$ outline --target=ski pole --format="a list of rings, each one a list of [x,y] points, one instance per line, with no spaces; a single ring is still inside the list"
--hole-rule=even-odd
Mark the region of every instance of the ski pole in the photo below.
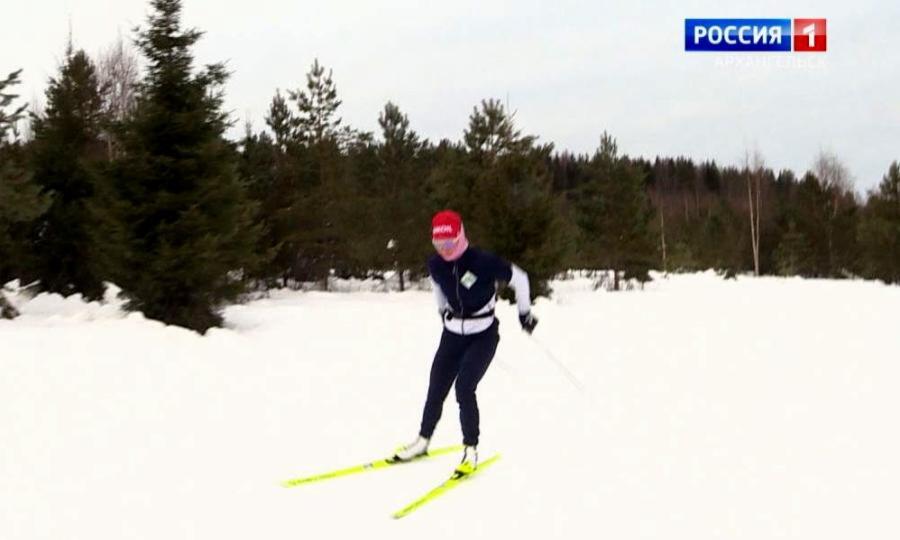
[[[544,352],[545,356],[551,360],[559,369],[576,389],[581,393],[583,393],[584,389],[582,385],[578,380],[571,372],[544,344],[531,334],[529,334],[533,342],[538,345],[540,349]]]

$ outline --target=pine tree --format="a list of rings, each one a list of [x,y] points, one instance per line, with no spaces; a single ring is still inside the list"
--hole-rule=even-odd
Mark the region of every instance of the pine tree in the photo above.
[[[426,199],[422,177],[420,155],[424,146],[416,132],[412,130],[407,116],[393,103],[388,102],[379,117],[383,140],[377,149],[377,161],[380,210],[374,223],[379,224],[378,253],[387,256],[389,265],[395,267],[399,274],[401,291],[405,288],[404,273],[421,267],[431,247],[422,231],[427,227],[429,207],[422,202]]]
[[[265,132],[254,134],[248,121],[244,138],[239,142],[240,154],[237,173],[247,190],[247,196],[258,205],[260,211],[256,213],[254,222],[262,231],[256,250],[262,261],[248,276],[263,283],[267,286],[274,286],[277,279],[286,280],[289,264],[278,259],[285,242],[285,235],[280,227],[280,218],[284,207],[289,207],[291,203],[290,193],[285,193],[280,183],[283,152],[269,134]]]
[[[538,145],[534,136],[524,136],[515,128],[512,117],[498,100],[482,101],[480,108],[475,108],[470,116],[469,125],[464,135],[473,184],[468,198],[471,217],[467,222],[467,230],[475,242],[519,265],[528,271],[532,279],[532,297],[547,296],[550,292],[548,281],[563,268],[571,247],[562,214],[562,202],[552,192],[552,177],[548,166],[552,144]]]
[[[863,254],[863,272],[866,277],[885,280],[885,282],[900,284],[900,162],[894,161],[876,190],[869,194],[859,229],[859,240]]]
[[[347,127],[341,127],[342,119],[337,115],[337,111],[342,103],[338,98],[337,90],[331,69],[327,74],[316,58],[307,75],[306,90],[289,91],[290,99],[295,103],[300,114],[294,118],[293,125],[298,138],[311,146],[314,146],[328,140],[344,145],[353,141],[353,131]]]
[[[300,171],[306,159],[306,149],[301,143],[296,128],[297,121],[281,91],[276,91],[264,121],[273,135],[263,132],[255,136],[249,126],[241,145],[240,175],[247,185],[249,196],[259,204],[260,210],[257,218],[264,231],[260,247],[265,249],[267,262],[259,267],[256,276],[271,286],[279,279],[282,286],[287,286],[291,278],[299,277],[295,273],[299,251],[298,243],[299,231],[298,223],[302,220],[302,198],[308,189],[304,190]]]
[[[8,110],[19,96],[15,94],[10,93],[13,87],[19,84],[22,70],[18,70],[7,75],[6,79],[0,79],[0,143],[9,144],[10,140],[15,138],[17,132],[16,127],[17,122],[23,117],[26,106],[22,105],[10,110]]]
[[[273,133],[277,147],[283,152],[288,152],[289,148],[299,142],[296,130],[296,119],[292,113],[287,102],[281,94],[279,90],[273,98],[266,119],[266,123]]]
[[[426,189],[431,210],[450,208],[456,209],[465,215],[469,214],[470,206],[470,195],[477,176],[477,170],[472,164],[464,143],[450,141],[444,138],[437,145],[425,147],[422,154],[424,166],[428,172],[426,178]]]
[[[19,83],[20,70],[10,74],[4,79],[0,79],[0,287],[8,281],[20,276],[23,270],[23,262],[31,250],[29,246],[23,244],[21,240],[32,221],[39,217],[46,209],[49,203],[31,179],[31,173],[27,170],[24,152],[17,136],[16,124],[23,116],[25,106],[14,106],[13,102],[19,97],[12,93],[12,88]],[[14,318],[17,314],[0,289],[0,318]]]
[[[351,143],[339,157],[338,177],[321,185],[316,194],[320,201],[331,197],[329,214],[331,234],[339,235],[334,244],[334,258],[330,265],[338,276],[344,278],[354,277],[384,279],[385,272],[394,268],[393,261],[386,236],[391,224],[381,220],[384,201],[379,186],[380,165],[378,159],[378,146],[373,138],[366,137]]]
[[[125,155],[114,171],[116,200],[110,205],[117,211],[114,222],[123,244],[116,256],[114,281],[122,288],[129,309],[141,310],[149,317],[203,332],[222,323],[219,309],[245,290],[241,277],[258,263],[254,247],[262,231],[252,222],[256,206],[249,201],[236,175],[236,154],[222,136],[228,124],[227,114],[221,110],[226,72],[221,64],[210,65],[195,75],[191,48],[202,35],[198,30],[181,28],[181,0],[153,0],[147,28],[138,31],[137,44],[147,60],[146,78],[140,83],[135,115],[124,124],[122,143]]]
[[[351,200],[355,195],[352,182],[348,182],[346,164],[341,151],[355,142],[354,131],[341,126],[342,120],[336,115],[340,103],[330,69],[326,76],[324,67],[316,60],[307,75],[306,90],[289,91],[290,99],[296,104],[297,112],[293,117],[294,136],[304,150],[295,161],[299,174],[298,197],[291,211],[296,241],[296,254],[293,270],[294,278],[304,281],[319,280],[326,291],[331,270],[344,274],[352,266],[350,240],[354,224]]]
[[[74,52],[69,44],[64,63],[57,78],[51,79],[46,93],[47,103],[43,114],[35,117],[33,123],[34,138],[32,156],[35,182],[52,201],[50,208],[37,223],[32,237],[37,259],[33,277],[39,280],[41,290],[67,295],[79,292],[90,300],[102,298],[104,286],[93,243],[97,226],[89,204],[95,193],[99,175],[98,164],[106,155],[100,138],[103,121],[101,92],[95,67],[83,50]]]

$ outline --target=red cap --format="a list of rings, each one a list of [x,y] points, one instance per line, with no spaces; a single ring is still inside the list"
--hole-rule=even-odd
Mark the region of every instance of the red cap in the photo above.
[[[435,214],[432,220],[432,240],[440,240],[453,239],[459,236],[462,229],[462,219],[459,214],[451,210],[444,210]]]

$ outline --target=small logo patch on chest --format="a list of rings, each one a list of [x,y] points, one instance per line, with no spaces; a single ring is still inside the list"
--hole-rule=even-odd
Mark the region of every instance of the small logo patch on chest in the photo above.
[[[466,289],[470,289],[474,285],[478,278],[474,274],[468,271],[460,278],[460,282]]]

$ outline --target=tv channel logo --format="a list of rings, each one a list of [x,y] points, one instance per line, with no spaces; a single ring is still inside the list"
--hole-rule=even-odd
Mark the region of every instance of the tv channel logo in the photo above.
[[[794,33],[794,52],[825,52],[827,45],[827,38],[826,19],[794,19],[793,23]]]
[[[685,19],[685,51],[747,52],[826,52],[827,41],[826,19],[797,19]]]

